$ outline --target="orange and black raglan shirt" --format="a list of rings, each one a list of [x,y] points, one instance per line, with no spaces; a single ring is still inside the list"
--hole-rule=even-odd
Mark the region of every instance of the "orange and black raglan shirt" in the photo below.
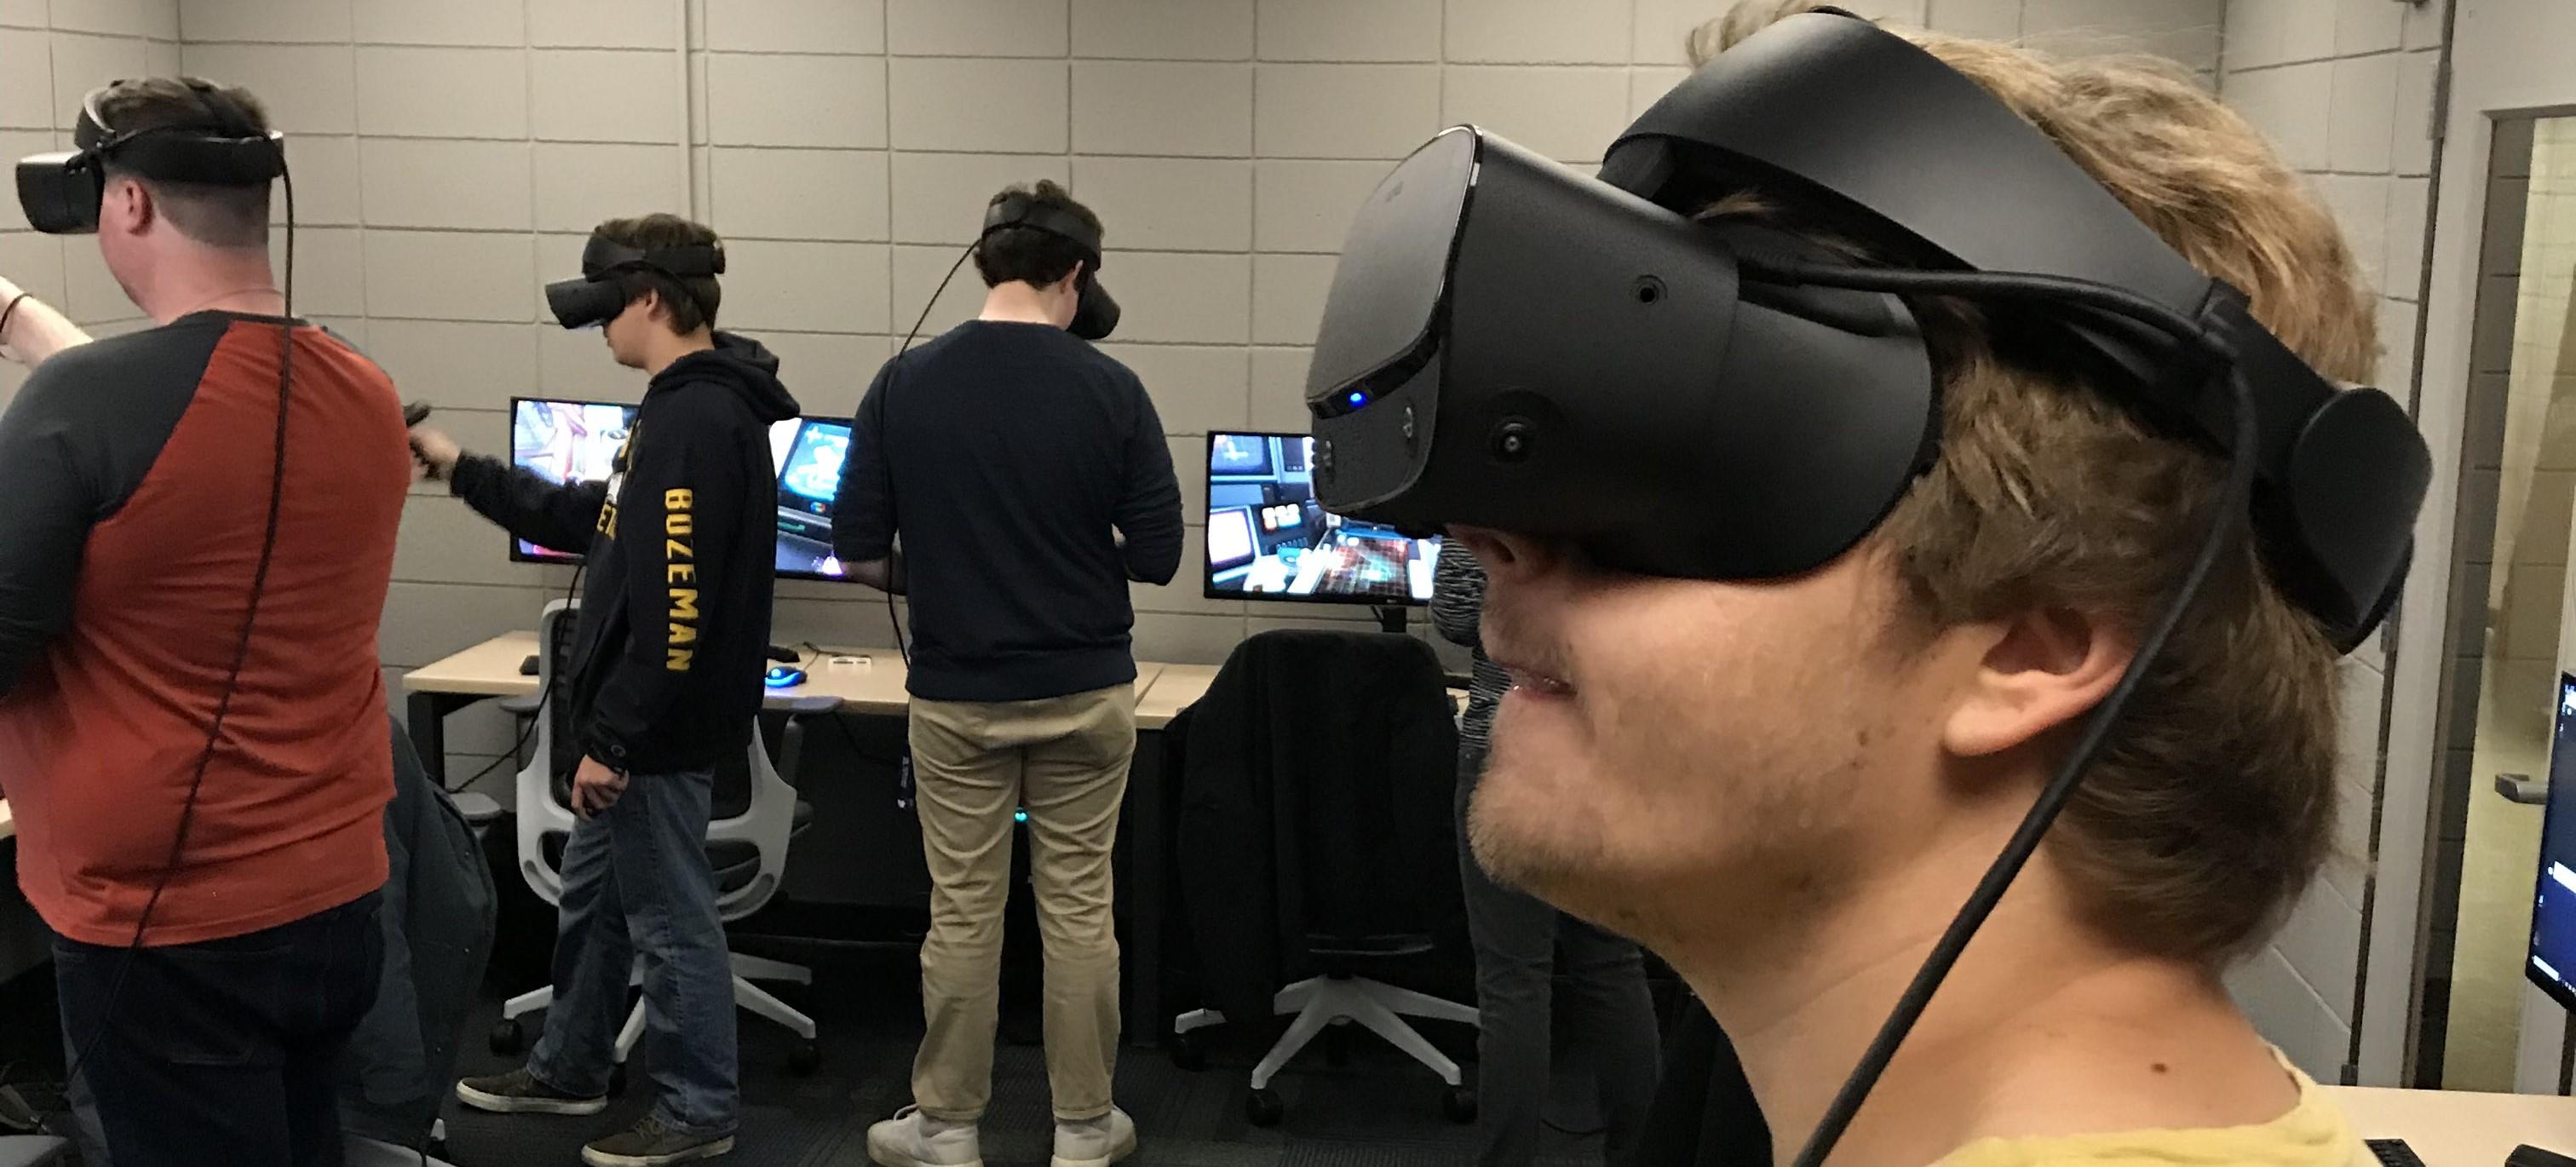
[[[244,625],[270,510],[284,325],[279,318],[201,311],[166,326],[69,349],[40,365],[0,417],[0,786],[17,824],[19,885],[45,922],[71,941],[123,947],[165,866]],[[388,871],[380,817],[392,790],[386,699],[376,641],[412,466],[397,392],[381,369],[324,330],[295,326],[285,468],[274,554],[236,691],[206,771],[184,849],[143,943],[181,945],[253,933],[347,903],[381,887]]]

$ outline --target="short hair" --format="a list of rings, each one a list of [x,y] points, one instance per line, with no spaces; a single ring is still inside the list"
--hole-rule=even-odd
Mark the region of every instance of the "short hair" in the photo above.
[[[120,83],[99,98],[99,112],[106,131],[119,135],[164,128],[202,129],[228,137],[265,137],[270,129],[265,106],[245,88],[219,86],[199,79],[154,78]],[[267,247],[270,212],[270,185],[265,181],[255,184],[216,184],[153,179],[123,168],[110,156],[104,169],[110,177],[133,178],[151,192],[162,213],[182,236],[211,247],[262,251]]]
[[[714,276],[679,278],[650,268],[630,267],[613,274],[630,305],[650,291],[658,293],[667,314],[668,327],[682,337],[715,325],[721,301],[721,286]],[[637,217],[607,220],[594,229],[596,235],[623,246],[649,251],[695,246],[720,246],[720,237],[709,227],[670,213],[656,213]]]
[[[2047,844],[2095,932],[2138,950],[2218,966],[2266,940],[2331,855],[2337,792],[2337,653],[2319,621],[2287,600],[2248,539],[2223,559],[2067,805]],[[1870,538],[1907,588],[1899,627],[1930,630],[2052,607],[2088,612],[2141,632],[2168,601],[2202,542],[2221,493],[2223,466],[2213,453],[2162,433],[2065,363],[2008,337],[2002,317],[1949,301],[1918,301],[1942,382],[1940,455]],[[2254,315],[2330,380],[2365,381],[2377,357],[2373,300],[2333,216],[2257,131],[2178,68],[2138,58],[2055,61],[2011,45],[1906,30],[1901,34],[1973,80],[2043,132],[2197,269],[2245,291]],[[1779,19],[1817,6],[1810,0],[1749,0],[1690,36],[1694,65]],[[1815,236],[1871,244],[1812,208],[1786,208],[1755,192],[1718,201],[1708,215],[1759,214]]]
[[[1098,256],[1059,234],[1031,227],[1002,228],[984,236],[974,251],[976,266],[988,288],[1017,280],[1042,287],[1061,281],[1081,262],[1097,263]],[[1017,197],[1027,199],[1039,206],[1056,208],[1071,213],[1098,238],[1106,238],[1100,218],[1054,181],[1041,179],[1032,185],[1014,185],[994,195],[987,208]]]

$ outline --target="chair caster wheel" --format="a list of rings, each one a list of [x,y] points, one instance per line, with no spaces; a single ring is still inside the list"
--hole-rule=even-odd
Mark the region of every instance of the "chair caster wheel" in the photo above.
[[[515,1056],[525,1051],[525,1034],[521,1023],[515,1019],[506,1019],[497,1023],[489,1034],[488,1045],[493,1054],[503,1056]]]
[[[612,1098],[623,1097],[627,1087],[627,1068],[623,1062],[613,1064],[608,1080],[607,1095]]]
[[[1284,1118],[1284,1104],[1275,1090],[1263,1088],[1249,1091],[1246,1096],[1245,1111],[1248,1122],[1257,1127],[1267,1128],[1277,1126]]]
[[[810,1076],[818,1070],[821,1058],[819,1044],[813,1039],[801,1039],[792,1047],[788,1060],[788,1066],[792,1074],[799,1077]]]
[[[1477,1118],[1479,1109],[1477,1092],[1469,1087],[1461,1086],[1448,1088],[1443,1095],[1442,1106],[1444,1115],[1452,1122],[1463,1125],[1473,1123]]]
[[[1197,1030],[1176,1035],[1171,1051],[1171,1058],[1177,1068],[1193,1073],[1203,1071],[1208,1065],[1207,1041]]]

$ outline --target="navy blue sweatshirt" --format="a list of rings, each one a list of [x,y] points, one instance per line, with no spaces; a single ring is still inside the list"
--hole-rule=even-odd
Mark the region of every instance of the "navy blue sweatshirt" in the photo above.
[[[776,497],[767,427],[798,414],[800,407],[777,378],[779,361],[755,340],[718,332],[716,349],[683,356],[652,378],[610,481],[559,484],[487,456],[460,459],[451,477],[451,490],[477,511],[525,540],[552,547],[587,546],[586,577],[568,678],[573,739],[557,739],[554,765],[568,774],[583,753],[623,772],[660,773],[703,768],[746,749],[763,696],[771,622]]]
[[[927,700],[1001,702],[1043,699],[1123,685],[1135,679],[1128,581],[1168,585],[1178,570],[1184,536],[1180,494],[1162,424],[1140,380],[1127,367],[1060,329],[1038,324],[971,321],[889,362],[880,370],[856,413],[852,446],[834,510],[835,551],[844,564],[883,560],[901,534],[913,631],[909,691]]]

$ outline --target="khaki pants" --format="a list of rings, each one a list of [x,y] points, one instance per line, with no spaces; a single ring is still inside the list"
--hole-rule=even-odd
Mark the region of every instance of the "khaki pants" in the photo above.
[[[932,883],[930,931],[921,949],[922,984],[927,1030],[913,1073],[914,1100],[925,1114],[944,1121],[977,1122],[989,1104],[997,1015],[999,965],[1010,871],[1015,808],[1027,809],[1036,900],[1044,948],[1044,1039],[1055,1117],[1068,1122],[1108,1114],[1119,1031],[1120,956],[1113,925],[1112,851],[1135,742],[1132,686],[1123,686],[1042,701],[1006,703],[911,702],[910,728],[919,819]]]

